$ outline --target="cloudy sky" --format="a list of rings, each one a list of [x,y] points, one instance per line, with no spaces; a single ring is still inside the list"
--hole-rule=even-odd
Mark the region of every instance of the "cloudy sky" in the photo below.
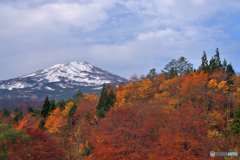
[[[135,74],[139,75],[145,73],[151,68],[155,67],[159,72],[170,59],[185,55],[196,67],[202,54],[205,49],[211,57],[214,53],[216,48],[219,47],[223,57],[232,62],[235,68],[240,71],[240,0],[0,0],[0,79],[8,79],[59,63],[65,63],[74,60],[78,60],[87,61],[95,65],[125,77]]]

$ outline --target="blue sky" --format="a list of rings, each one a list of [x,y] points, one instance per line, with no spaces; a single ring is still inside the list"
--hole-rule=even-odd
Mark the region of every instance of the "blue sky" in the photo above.
[[[240,57],[240,0],[127,0],[0,0],[0,79],[8,79],[59,63],[65,63],[74,60],[78,60],[87,61],[95,65],[125,77],[129,77],[135,74],[139,75],[147,73],[153,67],[160,71],[163,67],[170,59],[185,56],[197,67],[200,62],[199,60],[204,49],[212,57],[216,48],[220,48],[222,56],[232,63],[238,72],[240,69],[240,65],[239,61]]]

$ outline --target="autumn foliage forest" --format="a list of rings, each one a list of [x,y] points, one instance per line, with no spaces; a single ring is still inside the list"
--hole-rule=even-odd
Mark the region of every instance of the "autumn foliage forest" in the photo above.
[[[240,77],[235,72],[231,64],[221,58],[217,48],[215,55],[208,60],[206,53],[204,53],[201,60],[201,64],[198,68],[194,69],[191,63],[184,57],[170,61],[160,73],[153,69],[145,76],[140,78],[136,77],[132,77],[127,83],[114,86],[108,84],[104,85],[100,95],[77,93],[75,97],[66,101],[58,101],[46,99],[41,110],[31,108],[24,112],[18,109],[11,112],[5,109],[0,112],[0,159],[3,160],[194,160],[225,159],[222,157],[212,159],[209,155],[209,151],[240,151]]]

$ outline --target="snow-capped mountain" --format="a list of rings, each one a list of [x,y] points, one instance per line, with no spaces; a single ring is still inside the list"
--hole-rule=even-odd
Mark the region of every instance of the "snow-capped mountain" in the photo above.
[[[108,83],[118,84],[127,81],[125,79],[94,66],[86,62],[75,61],[65,64],[58,64],[48,68],[40,70],[30,74],[22,76],[16,78],[3,81],[0,81],[0,99],[10,99],[14,98],[20,99],[24,98],[25,99],[42,99],[47,96],[54,98],[66,98],[71,96],[75,94],[79,89],[83,92],[95,92],[100,90],[103,84]]]

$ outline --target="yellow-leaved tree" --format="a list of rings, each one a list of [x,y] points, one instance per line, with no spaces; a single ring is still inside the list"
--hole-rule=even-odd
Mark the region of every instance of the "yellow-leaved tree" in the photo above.
[[[50,133],[59,133],[62,128],[66,125],[67,121],[63,115],[62,110],[61,112],[60,108],[57,108],[53,110],[48,117],[45,123],[45,127],[48,131]]]
[[[208,83],[208,88],[214,89],[217,88],[218,84],[217,80],[215,79],[211,79]]]

